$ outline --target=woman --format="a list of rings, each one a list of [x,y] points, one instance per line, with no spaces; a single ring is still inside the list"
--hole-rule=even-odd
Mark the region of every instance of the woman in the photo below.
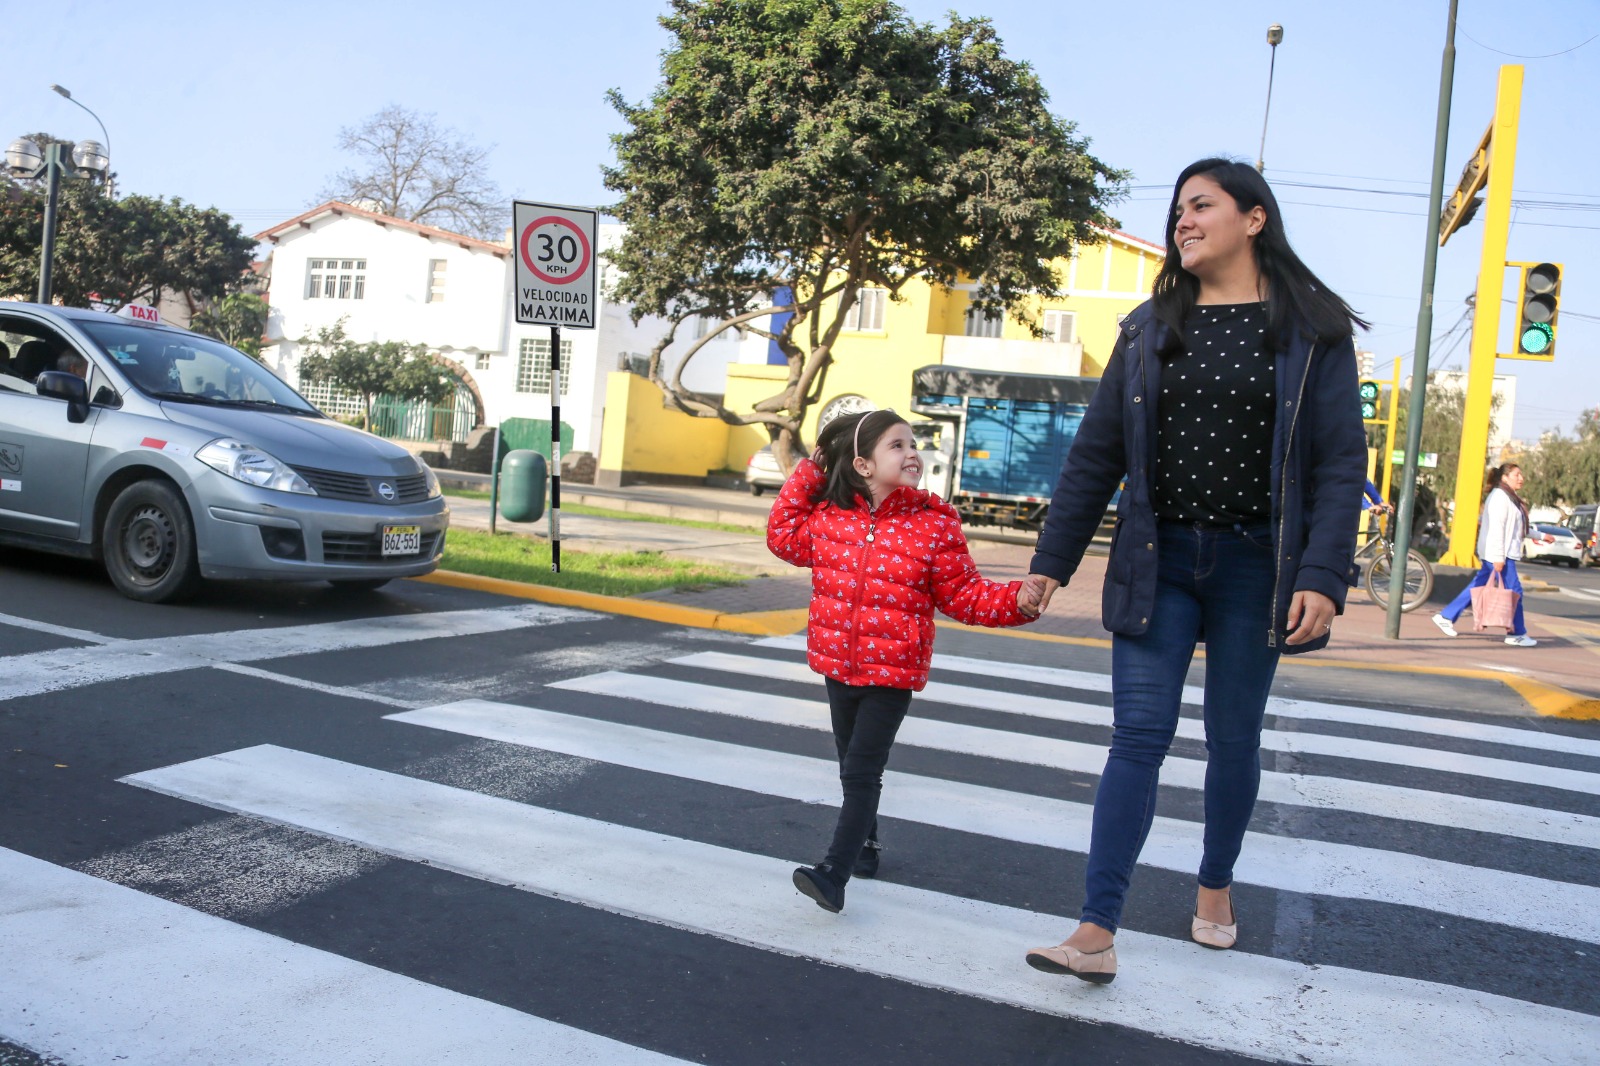
[[[1184,681],[1197,641],[1206,643],[1204,718],[1207,738],[1204,851],[1190,936],[1207,947],[1230,948],[1239,935],[1230,893],[1233,869],[1256,798],[1260,774],[1259,741],[1266,701],[1279,655],[1322,649],[1355,575],[1353,553],[1366,460],[1351,330],[1364,322],[1306,268],[1290,247],[1274,195],[1260,175],[1247,164],[1211,157],[1188,166],[1177,179],[1166,232],[1166,257],[1149,300],[1129,315],[1059,478],[1020,606],[1042,608],[1076,569],[1111,496],[1126,473],[1103,591],[1103,623],[1113,634],[1113,739],[1095,802],[1081,924],[1060,946],[1027,952],[1034,968],[1104,983],[1116,975],[1115,938],[1130,877],[1154,817],[1158,772],[1176,729]]]
[[[1518,594],[1511,631],[1505,639],[1506,644],[1519,647],[1535,647],[1538,641],[1527,635],[1523,612],[1521,589],[1516,564],[1521,557],[1523,541],[1529,528],[1527,504],[1518,495],[1524,483],[1524,473],[1516,463],[1506,463],[1490,470],[1486,485],[1486,493],[1475,552],[1482,561],[1481,569],[1468,586],[1441,612],[1431,619],[1448,637],[1458,636],[1454,623],[1471,602],[1471,590],[1487,583],[1491,573],[1500,574],[1505,587]]]

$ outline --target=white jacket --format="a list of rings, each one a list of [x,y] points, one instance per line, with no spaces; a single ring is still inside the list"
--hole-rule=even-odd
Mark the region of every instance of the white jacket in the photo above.
[[[1481,516],[1476,552],[1480,559],[1491,564],[1522,559],[1523,539],[1526,533],[1526,521],[1520,509],[1505,490],[1497,488],[1488,493]]]

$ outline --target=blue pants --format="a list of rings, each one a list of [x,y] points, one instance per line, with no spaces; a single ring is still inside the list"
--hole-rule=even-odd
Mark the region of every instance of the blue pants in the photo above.
[[[1116,635],[1113,640],[1113,738],[1095,800],[1082,920],[1116,932],[1129,882],[1155,815],[1159,771],[1177,727],[1184,681],[1198,641],[1206,644],[1204,716],[1207,757],[1204,797],[1204,848],[1198,883],[1207,888],[1228,888],[1260,783],[1260,738],[1265,706],[1280,652],[1266,642],[1273,621],[1274,555],[1269,528],[1211,528],[1162,522],[1158,537],[1158,585],[1148,630],[1139,636]]]
[[[1479,572],[1470,583],[1440,614],[1453,624],[1471,604],[1471,589],[1487,584],[1494,569],[1492,563],[1484,562]],[[1516,561],[1508,558],[1504,563],[1502,581],[1505,587],[1519,594],[1509,635],[1522,635],[1526,633],[1523,609],[1522,587],[1516,570]]]

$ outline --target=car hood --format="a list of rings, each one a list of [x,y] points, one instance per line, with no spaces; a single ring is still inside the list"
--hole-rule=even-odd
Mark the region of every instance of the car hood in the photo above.
[[[170,421],[218,437],[231,437],[265,450],[288,465],[374,476],[413,474],[417,469],[412,455],[397,444],[328,418],[299,416],[259,410],[215,407],[167,401],[160,405]]]

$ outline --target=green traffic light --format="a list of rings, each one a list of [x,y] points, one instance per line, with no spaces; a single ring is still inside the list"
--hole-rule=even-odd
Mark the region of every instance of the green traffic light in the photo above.
[[[1359,387],[1359,395],[1363,401],[1377,401],[1380,391],[1377,383],[1370,381],[1362,381]]]
[[[1542,354],[1550,348],[1553,340],[1553,330],[1547,323],[1537,322],[1526,325],[1520,337],[1520,347],[1523,352],[1530,354]]]

